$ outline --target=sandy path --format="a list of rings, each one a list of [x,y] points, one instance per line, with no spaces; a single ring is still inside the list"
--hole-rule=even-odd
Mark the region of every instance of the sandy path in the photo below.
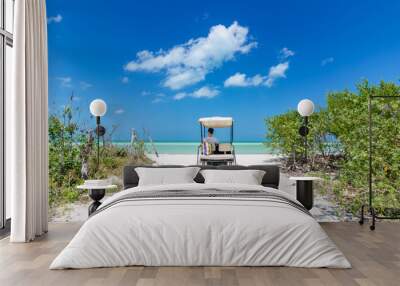
[[[90,199],[88,202],[79,202],[68,204],[62,207],[55,208],[50,211],[50,220],[55,222],[76,221],[85,221],[88,216],[87,212]],[[336,212],[336,207],[330,200],[323,196],[315,195],[314,206],[311,212],[318,221],[340,221],[344,219],[337,216]],[[196,164],[196,155],[186,154],[161,154],[158,158],[153,155],[149,155],[156,163],[158,165],[192,165]],[[237,164],[242,165],[273,164],[279,164],[279,156],[268,154],[239,154],[237,157]],[[289,180],[289,176],[281,172],[279,189],[295,197],[296,191],[295,182]]]

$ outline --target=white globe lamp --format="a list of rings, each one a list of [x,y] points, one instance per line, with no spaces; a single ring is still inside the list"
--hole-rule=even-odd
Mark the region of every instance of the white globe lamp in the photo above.
[[[307,99],[302,99],[298,104],[297,108],[298,112],[304,119],[302,126],[299,129],[299,134],[303,137],[304,143],[304,157],[306,163],[307,161],[308,145],[307,140],[307,136],[309,132],[308,123],[308,117],[312,115],[314,111],[314,104],[311,100]]]
[[[104,100],[100,99],[94,99],[90,104],[90,111],[92,115],[96,117],[100,117],[104,116],[107,110],[107,106]]]
[[[94,116],[96,117],[96,122],[97,148],[97,170],[99,169],[100,159],[100,149],[99,151],[100,145],[100,137],[105,135],[106,130],[104,127],[100,125],[100,118],[105,115],[105,114],[107,110],[107,106],[104,100],[100,99],[94,99],[90,104],[90,113]]]
[[[314,104],[311,100],[307,99],[302,99],[298,104],[297,109],[299,113],[302,117],[307,117],[313,114],[314,110]]]

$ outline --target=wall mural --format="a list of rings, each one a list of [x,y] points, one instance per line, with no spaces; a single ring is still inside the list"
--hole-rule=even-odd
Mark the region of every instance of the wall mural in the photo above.
[[[289,177],[304,175],[315,177],[312,213],[319,221],[356,220],[362,206],[369,203],[369,188],[374,189],[371,201],[377,214],[384,216],[397,216],[400,205],[400,150],[400,103],[399,68],[399,37],[382,37],[397,33],[400,22],[395,12],[400,4],[367,3],[359,1],[348,3],[314,3],[311,9],[294,0],[285,4],[254,1],[231,4],[206,1],[182,5],[177,1],[161,1],[157,4],[126,2],[111,6],[105,1],[83,1],[77,10],[75,4],[68,1],[48,1],[49,62],[49,167],[51,219],[55,221],[73,220],[82,221],[86,219],[89,206],[121,189],[123,166],[128,165],[165,165],[224,164],[233,165],[280,164],[282,172],[280,188],[292,194],[296,193],[296,183]],[[105,180],[106,188],[93,186],[91,192],[82,186],[86,180]],[[378,95],[369,109],[368,100]],[[380,6],[380,15],[375,15],[376,6]],[[382,19],[392,19],[390,24]]]

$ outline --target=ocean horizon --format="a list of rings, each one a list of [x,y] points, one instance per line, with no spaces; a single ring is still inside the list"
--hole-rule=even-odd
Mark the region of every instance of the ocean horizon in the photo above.
[[[182,141],[157,141],[152,143],[150,142],[145,142],[146,152],[150,154],[154,154],[156,149],[158,154],[197,154],[197,149],[199,145],[199,142],[189,141],[186,142]],[[236,142],[232,145],[234,145],[236,154],[276,154],[277,152],[270,148],[265,145],[264,142]],[[120,146],[126,146],[130,145],[130,141],[113,141],[113,144]]]

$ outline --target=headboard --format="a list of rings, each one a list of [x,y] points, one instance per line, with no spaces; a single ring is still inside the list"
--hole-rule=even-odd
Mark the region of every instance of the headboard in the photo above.
[[[209,169],[232,170],[246,170],[251,169],[262,170],[266,172],[264,176],[262,181],[262,185],[266,187],[270,187],[278,189],[279,185],[280,173],[279,167],[275,165],[253,165],[247,166],[235,165],[233,166],[197,166],[203,169]],[[172,165],[150,166],[140,166],[138,165],[134,166],[130,165],[124,167],[123,172],[123,188],[126,189],[138,186],[139,178],[135,170],[136,167],[161,168],[180,168],[186,166],[178,165]],[[198,183],[204,183],[204,179],[202,175],[198,173],[194,180]]]

